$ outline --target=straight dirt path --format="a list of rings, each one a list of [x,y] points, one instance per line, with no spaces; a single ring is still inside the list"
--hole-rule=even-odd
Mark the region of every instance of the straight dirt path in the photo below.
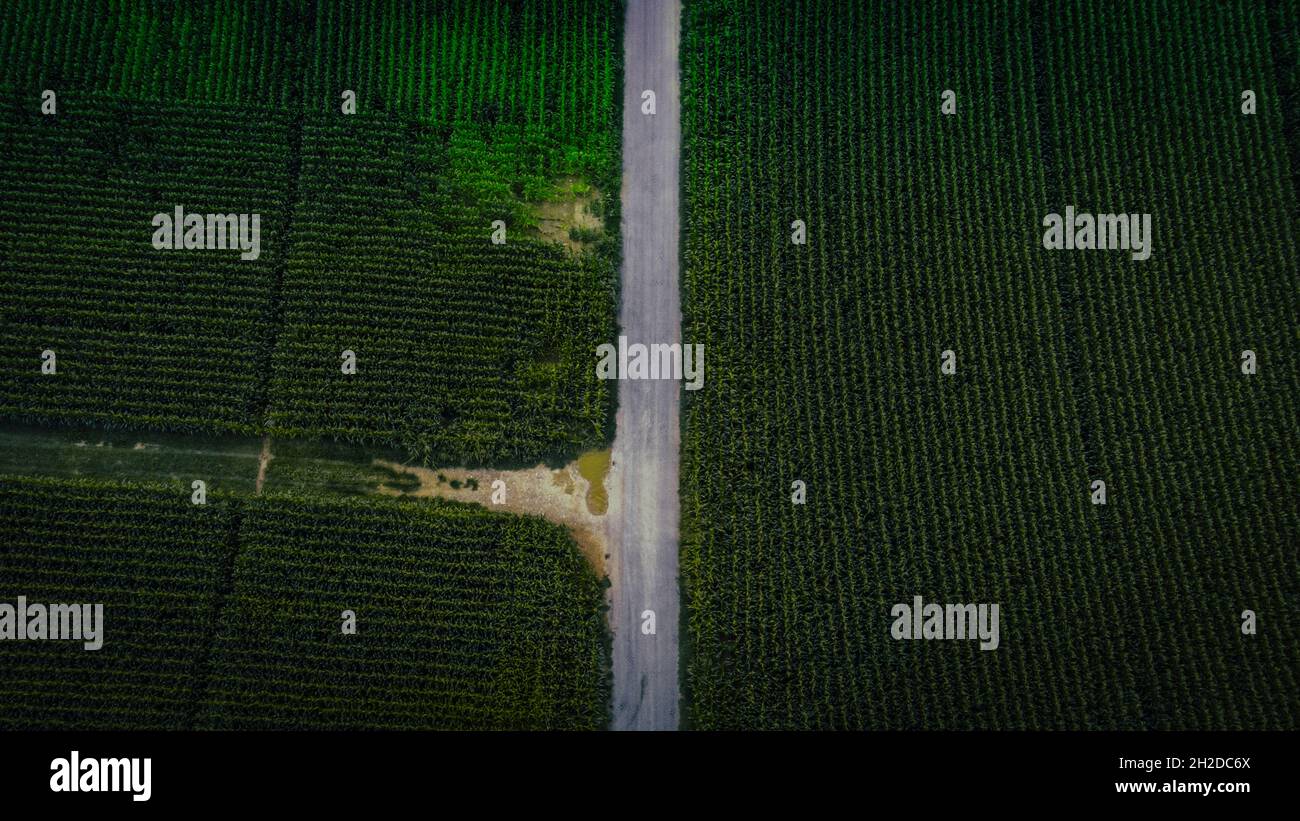
[[[611,627],[613,631],[613,729],[672,730],[679,724],[678,639],[678,538],[679,382],[670,380],[619,381],[619,403],[610,477],[609,537],[611,552]],[[678,257],[680,136],[678,52],[681,0],[629,0],[626,19],[623,133],[621,333],[632,343],[681,343]],[[645,90],[654,91],[654,115],[643,113]]]

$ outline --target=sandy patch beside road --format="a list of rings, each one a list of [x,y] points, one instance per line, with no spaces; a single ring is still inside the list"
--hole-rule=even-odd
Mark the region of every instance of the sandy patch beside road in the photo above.
[[[396,496],[434,497],[475,504],[497,511],[539,516],[569,529],[584,555],[600,578],[606,574],[607,541],[606,536],[606,517],[603,512],[593,512],[588,503],[591,484],[580,469],[579,462],[592,456],[585,455],[556,471],[542,464],[523,470],[504,470],[449,468],[419,468],[379,459],[374,460],[375,466],[416,477],[420,481],[417,489],[406,491],[390,487],[380,487],[380,493]],[[504,482],[504,500],[500,503],[493,502],[494,484],[497,480]]]

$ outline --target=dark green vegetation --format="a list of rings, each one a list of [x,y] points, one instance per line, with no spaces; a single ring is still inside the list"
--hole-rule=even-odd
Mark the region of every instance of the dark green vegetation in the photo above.
[[[305,0],[189,0],[164,4],[143,0],[11,0],[0,23],[1,83],[30,104],[29,94],[48,88],[70,92],[73,106],[83,93],[96,92],[143,101],[187,102],[204,101],[281,109],[290,105],[296,61],[301,59],[303,44],[296,39],[299,25],[315,4]]]
[[[12,729],[178,729],[191,724],[223,586],[226,566],[234,548],[236,509],[226,500],[211,499],[204,507],[190,505],[188,494],[152,487],[43,479],[3,477],[0,482],[0,599],[11,606],[21,594],[31,603],[104,604],[103,647],[88,652],[79,641],[0,641],[0,726]]]
[[[599,585],[563,530],[544,522],[448,505],[355,502],[328,504],[290,497],[210,496],[206,506],[192,506],[188,493],[154,486],[6,477],[0,483],[0,581],[10,604],[20,592],[33,602],[102,602],[106,607],[103,649],[86,652],[78,642],[0,642],[0,727],[163,728],[203,727],[598,728],[605,722],[607,665]],[[358,615],[356,635],[342,635],[341,612],[350,609]]]
[[[17,2],[0,23],[0,131],[3,135],[0,267],[0,419],[72,425],[330,438],[401,447],[419,458],[447,462],[522,461],[570,456],[608,439],[609,384],[586,378],[592,349],[613,335],[617,245],[613,229],[575,253],[539,235],[535,211],[578,178],[605,191],[617,191],[621,8],[615,0],[582,2],[332,3],[298,0],[168,4],[86,0],[56,4]],[[149,219],[176,206],[203,213],[261,213],[262,258],[243,262],[234,251],[156,251]],[[58,374],[41,376],[39,354],[49,348],[58,355]],[[41,92],[58,92],[58,115],[40,114]],[[357,353],[356,376],[339,370],[344,349]],[[356,115],[340,113],[344,89],[356,91]],[[507,224],[507,244],[491,244],[492,221]],[[617,207],[605,208],[605,225],[617,229]]]
[[[151,245],[153,215],[181,204],[188,210],[219,214],[232,210],[273,215],[286,208],[289,120],[283,113],[267,112],[254,121],[230,106],[147,104],[95,95],[65,95],[59,117],[41,116],[36,91],[19,100],[9,93],[0,98],[0,225],[0,417],[38,422],[172,430],[252,433],[260,426],[257,361],[269,342],[277,263],[284,255],[283,234],[271,220],[263,224],[261,257],[243,262],[233,251],[158,251]],[[57,355],[57,374],[41,374],[41,352],[48,349]]]
[[[562,460],[608,440],[612,390],[588,375],[592,350],[613,336],[618,228],[617,201],[597,200],[606,229],[587,229],[573,249],[545,234],[540,213],[571,204],[574,188],[617,192],[621,10],[618,0],[437,2],[270,0],[158,3],[151,0],[13,0],[0,16],[0,477],[0,594],[107,604],[106,648],[91,654],[71,645],[0,644],[0,727],[602,727],[606,716],[606,666],[600,588],[564,531],[541,522],[443,506],[337,499],[410,486],[411,478],[372,466],[372,457],[464,463]],[[260,259],[242,261],[237,250],[155,251],[151,218],[179,206],[191,213],[260,214]],[[275,436],[263,497],[253,497],[264,437]],[[209,505],[189,505],[189,482],[207,479]],[[341,610],[358,612],[358,635],[340,635]],[[356,351],[357,374],[340,372],[342,350]],[[57,91],[57,114],[41,113],[43,90]],[[340,113],[343,90],[356,91],[356,115]],[[507,244],[490,243],[493,220],[506,223]],[[44,350],[57,354],[57,374],[40,373]],[[142,485],[100,484],[86,477],[120,477]]]
[[[391,503],[308,503],[270,498],[246,506],[240,549],[214,652],[204,722],[218,728],[352,727],[510,729],[599,729],[605,722],[607,696],[600,586],[563,529],[538,519],[503,516],[477,509]],[[356,635],[342,635],[340,613],[352,609],[359,618]]]
[[[559,245],[527,237],[521,225],[528,213],[520,203],[493,190],[488,183],[527,174],[541,187],[545,153],[540,143],[507,139],[500,128],[481,132],[477,126],[447,130],[361,112],[342,124],[332,115],[310,116],[304,130],[300,203],[284,290],[284,323],[274,361],[270,430],[275,436],[327,435],[353,441],[400,444],[418,458],[437,463],[535,460],[543,455],[570,454],[602,439],[610,398],[608,384],[590,378],[592,350],[612,332],[614,266],[606,255],[575,256]],[[358,365],[355,377],[340,374],[340,351],[354,350]],[[499,246],[490,242],[491,223],[500,217],[507,225],[507,243]]]
[[[1278,87],[1265,7],[1247,2],[1196,4],[1013,3],[1000,10],[949,3],[816,3],[795,14],[775,3],[688,2],[683,19],[684,339],[709,346],[707,389],[688,397],[683,440],[683,575],[690,647],[686,682],[691,722],[701,728],[1295,728],[1299,633],[1295,544],[1300,530],[1297,203]],[[1125,251],[1045,252],[1041,219],[1070,205],[1096,212],[1151,212],[1155,226],[1152,258],[1134,262]],[[907,642],[890,639],[890,607],[918,595],[935,602],[1000,602],[1001,648],[987,653],[970,641]],[[1248,378],[1238,369],[1243,348],[1257,351],[1261,370]],[[1239,615],[1248,607],[1259,614],[1259,635],[1242,636]],[[1109,505],[1089,504],[1091,479],[1108,482]],[[958,374],[940,376],[940,352],[957,351]],[[791,220],[807,221],[808,245],[790,244]],[[1258,93],[1258,115],[1239,113],[1243,88]],[[940,116],[940,93],[957,91],[957,115]],[[807,506],[789,503],[794,479],[808,481]]]
[[[534,235],[531,202],[555,196],[558,179],[575,175],[615,192],[618,166],[620,7],[612,0],[554,3],[361,4],[344,13],[324,2],[302,35],[314,46],[305,64],[300,193],[284,295],[284,329],[276,352],[271,411],[271,431],[398,443],[427,461],[523,461],[543,455],[572,455],[604,438],[611,397],[607,384],[589,378],[591,351],[612,334],[616,251],[609,243],[578,257]],[[339,378],[339,351],[356,350],[359,366],[356,379]],[[347,118],[337,116],[341,88],[357,91],[358,114]],[[506,223],[506,245],[489,241],[494,219]]]

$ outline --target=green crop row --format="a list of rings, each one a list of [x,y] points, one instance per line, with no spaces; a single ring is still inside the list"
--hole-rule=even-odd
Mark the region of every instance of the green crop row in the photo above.
[[[0,418],[42,423],[341,439],[403,447],[420,459],[449,462],[524,461],[571,455],[607,440],[613,393],[587,376],[593,349],[613,335],[616,282],[620,8],[614,0],[569,4],[364,2],[342,6],[298,0],[179,5],[85,0],[53,4],[20,3],[0,25],[0,134],[5,195],[0,202]],[[262,256],[247,262],[235,251],[155,251],[151,218],[179,206],[198,213],[259,213]],[[591,188],[606,195],[593,205],[601,239],[566,249],[567,226],[542,234],[542,209],[573,212],[575,194]],[[41,90],[58,92],[57,114],[41,114]],[[343,89],[357,92],[357,114],[341,113]],[[357,372],[341,373],[342,351],[356,351]],[[507,226],[504,246],[489,241],[496,220]],[[58,357],[55,375],[40,370],[46,349]]]
[[[794,12],[764,1],[707,0],[685,4],[683,23],[683,339],[709,347],[708,384],[686,400],[682,448],[682,577],[689,638],[685,685],[691,724],[708,728],[1294,728],[1297,647],[1295,535],[1300,529],[1297,333],[1296,211],[1264,10],[1251,3],[1190,4],[1016,3],[995,9],[971,4],[818,2]],[[1042,217],[1066,209],[1153,213],[1153,255],[1044,250]],[[918,597],[938,603],[1000,603],[1001,644],[990,652],[974,641],[910,641],[891,638],[892,607]],[[1241,350],[1254,349],[1266,365],[1249,378],[1239,370]],[[1089,504],[1092,479],[1108,482],[1108,505]],[[1259,93],[1259,114],[1240,114],[1242,89]],[[1239,630],[1247,608],[1265,625],[1252,637]],[[806,221],[808,244],[791,243],[793,220]],[[956,352],[956,375],[940,373],[942,351]],[[956,92],[956,114],[940,113],[944,90]],[[792,504],[794,481],[807,482],[807,504]]]
[[[510,517],[462,506],[384,502],[328,503],[293,497],[211,496],[203,506],[192,505],[189,494],[154,486],[6,477],[0,488],[0,603],[103,604],[102,648],[87,651],[81,641],[0,641],[0,726],[18,729],[334,728],[595,729],[605,724],[608,664],[599,585],[563,530],[537,519]],[[344,633],[344,610],[355,615],[355,632]]]

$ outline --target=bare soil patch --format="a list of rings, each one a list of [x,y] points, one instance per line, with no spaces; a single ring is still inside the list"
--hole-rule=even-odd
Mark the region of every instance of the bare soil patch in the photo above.
[[[412,467],[380,459],[373,460],[375,466],[416,477],[420,484],[412,491],[384,485],[378,492],[395,496],[436,497],[481,505],[488,509],[519,514],[540,516],[569,530],[584,556],[600,578],[606,574],[605,559],[607,548],[605,505],[600,500],[607,495],[604,483],[609,457],[609,451],[587,453],[557,471],[540,464],[532,468],[517,470]],[[501,488],[493,485],[499,481],[504,482],[504,497],[493,498]]]
[[[603,222],[600,213],[602,193],[577,177],[565,177],[557,183],[558,194],[557,198],[533,204],[537,217],[537,229],[543,238],[563,245],[576,253],[583,253],[588,243],[603,235]]]

